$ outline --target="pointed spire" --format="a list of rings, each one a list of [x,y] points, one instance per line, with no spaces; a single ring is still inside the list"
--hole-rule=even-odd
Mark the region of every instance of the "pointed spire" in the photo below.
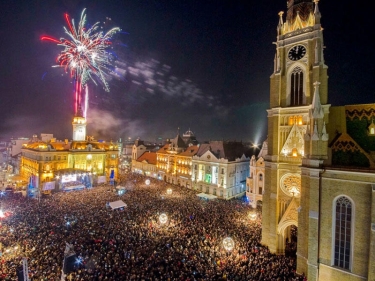
[[[277,30],[280,31],[281,31],[281,30],[283,27],[283,16],[284,12],[282,11],[278,13],[279,17],[279,24],[277,26]],[[277,33],[281,34],[280,32]]]
[[[284,13],[285,12],[281,11],[278,13],[279,17],[279,22],[277,27],[278,35],[281,35],[282,33],[283,19],[282,17]]]
[[[316,41],[315,48],[314,47],[315,57],[314,64],[317,65],[319,61],[319,54],[318,41]]]
[[[315,20],[315,24],[320,24],[321,14],[319,10],[318,4],[319,0],[314,0],[315,6],[314,12]]]
[[[324,121],[323,125],[322,134],[322,141],[328,141],[328,135],[326,129],[326,125]]]
[[[324,113],[320,100],[319,88],[320,82],[316,81],[314,84],[314,87],[315,89],[312,104],[312,117],[315,119],[324,117]]]

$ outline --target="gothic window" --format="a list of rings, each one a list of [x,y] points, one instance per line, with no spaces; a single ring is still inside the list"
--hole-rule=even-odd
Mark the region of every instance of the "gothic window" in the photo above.
[[[259,174],[259,181],[263,181],[263,174]]]
[[[300,67],[296,67],[291,74],[291,80],[290,78],[291,83],[290,88],[290,105],[293,106],[303,105],[303,88],[304,78],[303,71]]]
[[[334,259],[333,264],[338,267],[349,270],[351,265],[351,261],[350,263],[352,253],[351,249],[352,243],[352,238],[353,213],[352,202],[346,196],[341,196],[335,201],[334,208],[334,213],[335,217],[334,224]]]

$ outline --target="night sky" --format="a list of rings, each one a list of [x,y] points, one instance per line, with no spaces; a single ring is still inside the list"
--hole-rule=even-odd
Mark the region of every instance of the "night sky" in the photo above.
[[[286,0],[258,1],[241,0],[219,1],[199,0],[170,1],[148,0],[94,1],[64,0],[30,1],[1,1],[0,33],[2,38],[0,61],[1,72],[0,89],[0,139],[4,140],[10,137],[30,137],[34,134],[52,133],[59,139],[72,138],[71,122],[74,113],[72,79],[60,68],[51,68],[62,48],[52,43],[39,40],[42,35],[50,35],[57,38],[64,37],[64,12],[68,14],[78,22],[82,9],[87,8],[87,23],[103,22],[104,30],[114,26],[120,27],[123,31],[114,37],[112,52],[116,58],[114,65],[117,74],[109,77],[110,92],[106,92],[101,85],[96,86],[89,81],[90,105],[88,116],[88,134],[100,139],[137,138],[154,141],[158,138],[168,138],[176,136],[179,127],[181,134],[190,128],[196,135],[199,141],[210,140],[237,140],[259,142],[265,140],[267,120],[266,110],[269,106],[269,78],[273,71],[276,35],[279,11],[286,11]],[[319,5],[326,49],[324,53],[329,75],[329,103],[336,105],[374,102],[375,85],[374,80],[375,68],[373,18],[368,7],[347,1],[320,0]]]

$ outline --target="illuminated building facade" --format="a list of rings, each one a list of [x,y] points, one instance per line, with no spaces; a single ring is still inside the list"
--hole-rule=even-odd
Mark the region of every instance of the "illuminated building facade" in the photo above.
[[[173,139],[171,140],[160,149],[156,152],[157,156],[157,164],[158,176],[165,181],[170,183],[189,188],[191,188],[191,178],[192,156],[196,154],[198,150],[198,146],[194,145],[187,146],[185,142],[179,134]]]
[[[41,192],[49,193],[51,188],[53,190],[58,181],[61,183],[63,176],[67,180],[68,175],[73,175],[75,180],[78,176],[103,177],[104,175],[108,181],[112,172],[116,178],[118,174],[119,151],[117,145],[111,142],[96,141],[91,137],[86,137],[86,121],[80,109],[78,112],[73,119],[73,141],[57,141],[53,138],[46,142],[39,139],[35,135],[28,143],[23,145],[20,169],[20,175],[25,179],[29,179],[31,175],[37,178],[36,183]]]
[[[290,239],[292,228],[297,228],[297,272],[306,274],[308,280],[375,280],[375,145],[375,104],[332,107],[328,103],[328,83],[327,66],[324,60],[323,30],[320,23],[321,16],[318,5],[318,0],[289,0],[286,21],[283,21],[283,13],[279,12],[274,70],[270,79],[270,108],[268,112],[268,152],[264,158],[265,168],[265,187],[263,196],[262,219],[262,243],[268,246],[271,252],[284,255],[286,241]]]
[[[239,197],[245,194],[246,188],[246,179],[249,174],[249,164],[250,158],[246,156],[247,148],[240,142],[210,141],[209,143],[201,144],[197,152],[192,158],[192,179],[193,189],[200,191],[204,193],[214,195],[220,198],[229,199],[235,197]]]
[[[250,176],[246,180],[246,195],[249,201],[253,208],[256,208],[263,200],[263,195],[265,187],[265,177],[264,179],[265,171],[265,167],[264,158],[268,152],[268,146],[267,141],[264,141],[260,152],[257,157],[253,155],[250,160]]]
[[[137,159],[132,161],[132,172],[136,173],[141,174],[155,178],[158,178],[157,169],[157,156],[155,152],[152,152],[146,151]]]

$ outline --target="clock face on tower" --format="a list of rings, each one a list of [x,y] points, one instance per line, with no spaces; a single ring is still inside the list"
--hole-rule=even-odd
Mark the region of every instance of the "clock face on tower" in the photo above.
[[[288,53],[288,58],[293,61],[295,61],[299,60],[305,56],[306,52],[306,48],[302,45],[296,45],[291,48]]]

